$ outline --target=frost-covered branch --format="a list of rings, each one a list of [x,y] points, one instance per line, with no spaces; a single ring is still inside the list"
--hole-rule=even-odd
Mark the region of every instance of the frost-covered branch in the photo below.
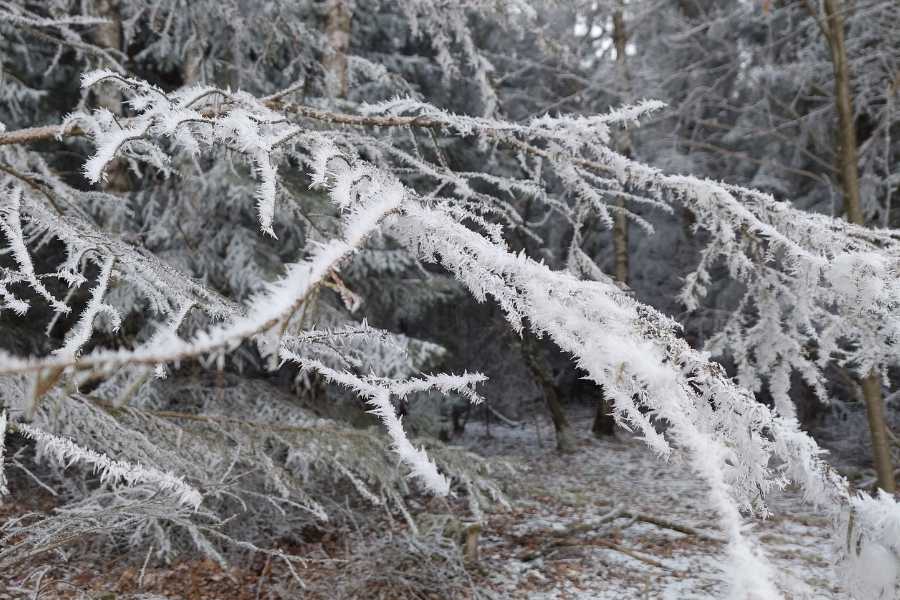
[[[106,70],[86,73],[82,86],[114,86],[127,100],[127,119],[104,109],[74,113],[62,126],[0,133],[0,154],[33,182],[3,176],[2,232],[15,264],[0,271],[1,306],[23,314],[30,304],[15,293],[23,284],[59,313],[69,308],[42,284],[42,277],[58,277],[73,293],[85,282],[88,263],[102,266],[79,319],[66,333],[62,347],[48,356],[0,353],[0,374],[9,378],[48,369],[67,374],[90,368],[115,400],[76,402],[67,392],[52,389],[55,408],[75,404],[95,422],[119,422],[99,412],[109,404],[139,423],[125,446],[137,455],[153,454],[146,430],[170,432],[163,417],[209,428],[239,427],[240,419],[227,415],[195,415],[182,411],[129,409],[119,398],[139,396],[148,368],[194,360],[214,362],[223,374],[226,356],[246,350],[271,370],[278,357],[362,396],[384,425],[399,458],[431,493],[448,494],[451,484],[434,459],[409,441],[391,399],[429,390],[458,393],[474,403],[481,376],[365,374],[388,335],[346,317],[359,308],[361,295],[336,275],[371,242],[397,245],[425,278],[433,274],[416,261],[435,263],[462,283],[478,301],[493,298],[517,333],[527,329],[553,340],[611,398],[618,422],[635,429],[659,456],[683,455],[706,484],[730,546],[729,574],[736,594],[779,597],[768,561],[745,531],[745,511],[766,514],[765,497],[792,482],[801,486],[808,500],[822,505],[861,549],[896,547],[897,508],[893,499],[859,496],[821,460],[819,447],[799,429],[788,394],[791,370],[797,370],[823,394],[822,373],[829,361],[883,370],[898,363],[900,242],[895,231],[872,231],[799,211],[766,195],[704,179],[665,173],[613,151],[615,128],[631,126],[663,105],[646,101],[598,116],[542,116],[516,123],[498,118],[490,107],[477,117],[458,115],[412,98],[356,107],[356,114],[211,86],[188,85],[172,93],[133,77]],[[23,144],[79,134],[95,146],[83,173],[93,185],[124,164],[148,179],[172,177],[163,192],[134,202],[144,225],[166,213],[165,236],[181,234],[188,249],[205,244],[184,233],[176,206],[196,204],[192,193],[177,195],[179,186],[194,185],[230,219],[249,205],[276,264],[243,304],[222,297],[156,256],[108,232],[94,215],[104,215],[111,230],[125,219],[107,195],[70,188]],[[737,357],[744,388],[680,337],[680,325],[614,286],[580,246],[589,214],[607,225],[619,214],[652,231],[651,222],[629,206],[653,206],[672,216],[676,205],[688,208],[709,237],[696,270],[688,277],[681,299],[695,309],[711,284],[711,269],[720,261],[748,291],[718,340]],[[250,442],[222,464],[217,488],[225,498],[241,477],[232,472],[239,459],[262,471],[274,510],[294,507],[321,517],[325,510],[293,480],[309,465],[284,437],[297,431],[262,427],[268,440],[284,441],[285,466]],[[103,471],[103,478],[156,485],[195,507],[201,502],[174,476],[86,450],[75,442],[16,421],[11,422],[62,461],[83,460]],[[113,303],[122,288],[136,292],[126,302],[151,320],[126,344],[84,353],[98,315],[127,318]],[[561,216],[561,228],[572,235],[557,263],[572,269],[563,272],[507,249],[505,223],[535,242],[552,215]],[[454,169],[433,135],[467,140],[488,158],[485,171]],[[306,322],[330,287],[347,303],[340,319],[310,328]],[[57,271],[39,275],[28,250],[48,242],[61,243],[66,253]],[[223,263],[257,255],[259,248],[232,234],[236,238],[210,252]],[[776,411],[759,404],[752,394],[764,376],[775,395]],[[352,469],[336,466],[369,499],[377,498]],[[519,204],[534,200],[546,214],[533,223]],[[484,76],[485,67],[472,47],[465,50]],[[279,241],[304,238],[294,246],[274,247],[277,227]],[[53,212],[44,203],[55,196],[66,201]],[[311,184],[308,197],[296,193],[297,181]],[[671,427],[662,435],[651,420],[664,419]],[[189,531],[198,546],[208,544],[195,527]],[[210,264],[197,261],[199,275],[209,276]],[[425,2],[422,10],[434,18],[437,5]],[[226,166],[204,172],[202,161]],[[249,170],[255,191],[242,187]],[[296,261],[281,270],[288,252]],[[241,499],[261,493],[243,489]],[[190,264],[181,254],[166,258]]]
[[[69,331],[64,345],[54,353],[64,359],[72,359],[77,356],[80,350],[89,340],[93,331],[93,322],[99,315],[104,314],[111,320],[114,329],[118,328],[121,322],[121,315],[111,306],[103,302],[103,297],[107,290],[114,263],[114,257],[109,257],[103,262],[96,286],[92,291],[90,300],[80,319]]]
[[[173,494],[180,503],[197,509],[202,502],[203,498],[200,492],[184,482],[182,478],[159,470],[153,467],[114,460],[103,453],[79,446],[68,439],[52,435],[30,425],[22,423],[14,423],[14,429],[37,442],[40,451],[50,454],[61,464],[70,465],[77,462],[85,463],[100,473],[101,482],[120,483],[131,485],[140,483],[152,485],[162,491]]]
[[[409,210],[396,231],[426,259],[438,261],[461,279],[478,299],[491,295],[505,311],[514,328],[520,329],[526,320],[537,332],[549,335],[562,349],[572,354],[581,368],[612,397],[618,418],[640,429],[647,443],[663,456],[672,452],[672,446],[660,436],[641,407],[671,424],[672,438],[687,452],[697,473],[706,480],[729,540],[733,560],[730,571],[736,592],[746,593],[765,588],[769,597],[779,596],[770,582],[771,568],[742,532],[740,509],[766,510],[759,497],[792,481],[801,485],[808,500],[826,506],[836,521],[846,523],[846,514],[859,512],[861,499],[852,493],[846,481],[821,462],[819,449],[792,419],[784,419],[758,403],[750,393],[734,385],[721,368],[679,339],[677,325],[629,297],[611,284],[579,281],[564,273],[555,273],[525,257],[512,255],[437,211],[426,209]],[[858,523],[868,544],[894,545],[879,520]],[[772,469],[773,458],[783,466]]]
[[[392,448],[410,469],[412,475],[419,479],[432,493],[441,496],[447,495],[450,490],[450,483],[437,469],[434,463],[423,450],[412,445],[402,427],[401,418],[397,416],[395,407],[390,400],[391,395],[403,398],[411,393],[436,389],[446,394],[451,391],[458,392],[474,400],[478,398],[473,389],[474,385],[485,380],[484,376],[478,374],[459,376],[441,375],[405,381],[388,381],[381,379],[363,379],[345,371],[337,371],[315,360],[307,359],[286,350],[281,350],[281,357],[320,374],[330,381],[348,388],[363,397],[372,407],[370,411],[382,421],[392,442]]]
[[[219,351],[231,350],[243,341],[265,332],[292,315],[325,278],[353,253],[378,226],[383,218],[398,209],[403,199],[402,194],[385,195],[363,210],[357,209],[345,221],[345,238],[320,247],[311,259],[290,266],[284,277],[268,286],[266,290],[255,297],[244,315],[208,330],[199,332],[191,339],[185,340],[167,336],[148,346],[141,346],[132,350],[96,351],[78,358],[55,358],[39,360],[7,360],[0,364],[0,374],[5,374],[68,366],[88,367],[133,364],[155,365],[197,357]]]

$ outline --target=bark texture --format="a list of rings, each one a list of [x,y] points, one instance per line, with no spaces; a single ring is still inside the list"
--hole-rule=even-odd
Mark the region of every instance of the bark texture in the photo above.
[[[615,279],[627,287],[629,280],[628,227],[628,222],[624,212],[624,199],[619,198],[617,202],[618,210],[615,216],[613,235],[615,258]],[[623,4],[620,0],[619,5],[613,16],[613,33],[617,64],[624,96],[626,100],[630,99],[631,91],[630,75],[626,61],[626,50],[628,38],[624,16]],[[627,130],[623,130],[620,140],[620,152],[628,158],[632,158],[632,146],[630,135]]]
[[[834,91],[835,107],[838,114],[838,142],[837,165],[840,176],[845,216],[850,222],[860,225],[865,225],[861,204],[857,149],[857,137],[854,121],[853,99],[850,87],[850,76],[845,42],[842,12],[848,8],[839,0],[824,0],[825,22],[823,29],[829,45],[834,75]],[[885,406],[878,372],[872,371],[865,376],[861,382],[870,430],[874,462],[879,488],[891,493],[896,492],[896,486],[885,418]]]
[[[325,71],[325,84],[328,95],[333,98],[346,98],[348,87],[348,61],[347,57],[349,49],[352,17],[352,11],[349,0],[332,0],[329,4],[325,31],[328,42],[328,50],[323,60],[323,64]]]
[[[109,22],[97,26],[93,34],[94,41],[98,46],[121,53],[123,42],[122,24],[119,0],[95,0],[94,6],[98,16],[105,18]],[[109,192],[126,192],[131,188],[131,184],[127,168],[127,164],[124,160],[115,159],[108,164],[104,172],[105,178],[103,189]],[[123,116],[122,93],[117,87],[110,85],[99,85],[92,91],[96,105],[107,109],[114,114],[119,116]]]
[[[545,401],[553,423],[556,437],[557,450],[561,452],[571,452],[575,450],[575,445],[570,426],[563,407],[557,388],[540,355],[540,351],[537,342],[529,332],[523,332],[521,347],[523,358],[535,381],[541,389]]]
[[[629,255],[628,246],[629,240],[628,221],[624,213],[625,203],[623,198],[618,198],[617,203],[618,210],[615,215],[613,231],[614,263],[614,278],[625,287],[629,284]],[[628,37],[624,15],[624,3],[620,0],[613,16],[613,34],[617,65],[620,77],[624,97],[627,101],[631,95],[631,81],[626,58],[626,52]],[[597,437],[614,436],[616,424],[611,414],[612,409],[601,387],[591,432]],[[619,142],[619,151],[627,157],[632,158],[632,142],[628,130],[623,130]]]

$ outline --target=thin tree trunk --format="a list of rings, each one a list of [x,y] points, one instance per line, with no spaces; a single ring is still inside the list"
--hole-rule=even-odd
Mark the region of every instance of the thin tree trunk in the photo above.
[[[532,374],[535,381],[540,387],[552,419],[556,436],[557,450],[561,452],[572,452],[576,449],[569,424],[556,387],[539,354],[539,348],[531,333],[524,331],[522,336],[521,349],[524,360]]]
[[[827,21],[828,38],[833,68],[835,87],[835,104],[838,115],[838,165],[843,193],[845,216],[850,222],[861,225],[865,224],[861,206],[858,169],[857,144],[849,73],[840,4],[839,0],[825,0],[824,4]]]
[[[191,46],[186,50],[181,69],[182,77],[182,85],[187,86],[200,82],[202,74],[204,57],[204,49],[201,43]]]
[[[617,281],[627,286],[629,281],[628,229],[628,222],[624,213],[625,205],[623,198],[619,198],[616,203],[619,209],[616,213],[613,232],[613,240],[615,259],[615,277]],[[630,99],[631,91],[630,76],[626,61],[626,48],[628,38],[624,20],[623,1],[620,0],[619,5],[613,16],[613,35],[616,52],[616,59],[625,96]],[[627,130],[623,130],[620,140],[620,153],[630,158],[632,154],[632,147],[630,135]]]
[[[627,287],[629,279],[628,275],[629,271],[628,238],[628,222],[624,212],[625,207],[624,200],[620,198],[617,201],[617,206],[620,210],[616,213],[615,218],[613,232],[613,239],[615,259],[615,279]]]
[[[863,378],[862,383],[863,396],[865,400],[873,450],[873,459],[875,467],[878,485],[884,491],[892,493],[896,492],[896,483],[893,470],[892,459],[885,417],[885,405],[882,394],[880,376],[873,371]]]
[[[98,16],[107,19],[107,22],[96,26],[93,31],[92,36],[97,46],[108,49],[121,50],[122,42],[122,32],[120,6],[119,0],[95,0],[94,6]],[[113,86],[101,86],[93,92],[98,105],[107,109],[117,115],[121,115],[121,103],[122,97],[117,87]]]
[[[842,188],[845,217],[851,222],[860,225],[865,225],[861,205],[858,168],[857,145],[852,97],[850,87],[850,77],[843,29],[842,4],[839,0],[823,0],[826,19],[824,28],[831,53],[835,84],[835,104],[838,115],[838,166]],[[861,382],[870,430],[875,468],[879,487],[887,492],[894,493],[896,488],[886,424],[884,403],[879,374],[873,370],[865,376]]]
[[[614,419],[611,414],[611,406],[606,398],[604,388],[601,386],[594,419],[592,427],[592,432],[594,436],[600,438],[613,436],[615,433],[616,424]]]
[[[629,282],[628,221],[624,213],[625,201],[620,197],[617,201],[618,210],[615,215],[614,225],[612,235],[614,251],[614,278],[626,287]],[[625,96],[630,100],[631,92],[630,74],[626,62],[626,49],[628,39],[624,16],[624,3],[620,0],[613,17],[613,36],[616,53],[616,59]],[[597,437],[613,436],[615,432],[615,421],[611,414],[611,407],[601,385],[591,432]],[[630,158],[632,154],[632,144],[629,131],[623,130],[619,144],[621,153]]]
[[[98,16],[105,18],[109,22],[96,26],[93,34],[94,42],[100,47],[122,51],[122,26],[119,0],[96,0],[94,5]],[[102,187],[107,191],[114,192],[127,192],[131,187],[126,162],[115,158],[104,168],[105,180]],[[101,85],[93,90],[96,104],[119,116],[123,115],[121,91],[115,86],[109,85]]]
[[[347,55],[349,51],[352,13],[348,0],[331,0],[328,10],[325,34],[328,41],[328,46],[323,61],[325,72],[325,85],[327,94],[333,98],[345,98],[348,90],[348,64]]]

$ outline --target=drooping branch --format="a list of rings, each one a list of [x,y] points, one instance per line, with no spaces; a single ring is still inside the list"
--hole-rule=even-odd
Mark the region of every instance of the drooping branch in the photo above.
[[[348,223],[348,230],[353,234],[345,239],[328,244],[311,260],[292,265],[285,276],[252,301],[250,309],[246,315],[209,330],[198,333],[191,341],[168,335],[164,340],[157,339],[151,347],[141,346],[133,350],[97,351],[79,358],[67,357],[40,359],[22,359],[4,355],[0,361],[0,375],[31,372],[65,367],[93,368],[127,364],[138,365],[154,365],[173,362],[233,349],[243,341],[268,331],[294,312],[325,279],[335,269],[360,247],[368,235],[374,231],[382,219],[398,209],[401,198],[387,198],[383,203]]]

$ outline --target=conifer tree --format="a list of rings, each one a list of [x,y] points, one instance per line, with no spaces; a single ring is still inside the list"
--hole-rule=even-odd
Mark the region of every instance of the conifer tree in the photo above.
[[[224,565],[229,548],[262,553],[291,569],[303,559],[267,543],[282,534],[333,519],[351,502],[335,489],[352,490],[355,502],[400,516],[414,532],[408,496],[465,494],[472,517],[501,496],[482,459],[410,434],[403,412],[434,393],[482,405],[485,376],[466,370],[452,375],[431,367],[447,350],[370,304],[411,315],[462,291],[498,306],[525,352],[499,361],[525,361],[544,390],[563,450],[571,446],[553,381],[534,350],[539,338],[554,345],[607,397],[613,417],[662,457],[679,456],[702,481],[727,542],[726,575],[734,598],[783,598],[767,558],[746,530],[747,520],[766,514],[769,495],[793,483],[833,521],[850,582],[867,577],[859,557],[875,553],[896,560],[900,512],[890,493],[862,494],[823,460],[821,447],[801,428],[790,392],[793,372],[826,398],[828,365],[850,366],[866,378],[870,401],[900,357],[900,238],[894,229],[864,228],[866,209],[856,177],[849,71],[835,68],[848,220],[806,210],[764,192],[711,178],[675,173],[672,154],[659,167],[638,160],[659,128],[635,129],[669,109],[703,132],[709,106],[667,108],[658,100],[618,103],[607,110],[550,111],[513,119],[497,62],[474,30],[480,22],[523,41],[542,14],[529,2],[410,0],[246,3],[242,0],[50,2],[46,4],[0,0],[0,61],[6,81],[0,92],[0,315],[23,339],[4,336],[0,362],[0,459],[13,438],[50,466],[52,484],[67,487],[64,510],[8,525],[0,535],[0,569],[23,562],[101,530],[128,547],[153,548],[164,558],[197,551]],[[705,351],[690,346],[678,321],[618,284],[584,242],[598,226],[612,232],[620,284],[643,267],[627,246],[630,232],[683,231],[682,215],[690,213],[698,254],[675,300],[696,311],[721,290],[719,272],[735,283],[738,298],[707,347],[736,362],[738,382]],[[625,70],[634,96],[671,88],[626,61],[627,43],[648,44],[640,56],[657,56],[637,20],[624,20],[639,3],[619,3],[609,20],[617,61],[575,60],[570,69]],[[363,404],[381,428],[357,430],[338,418],[324,419],[300,399],[323,383],[331,401]],[[882,489],[892,489],[884,456],[878,466]],[[774,406],[757,401],[764,379]],[[594,2],[566,12],[580,20]],[[845,56],[832,37],[833,64]],[[0,493],[17,494],[3,475]],[[540,99],[546,89],[515,90]],[[535,220],[522,204],[541,209]]]

